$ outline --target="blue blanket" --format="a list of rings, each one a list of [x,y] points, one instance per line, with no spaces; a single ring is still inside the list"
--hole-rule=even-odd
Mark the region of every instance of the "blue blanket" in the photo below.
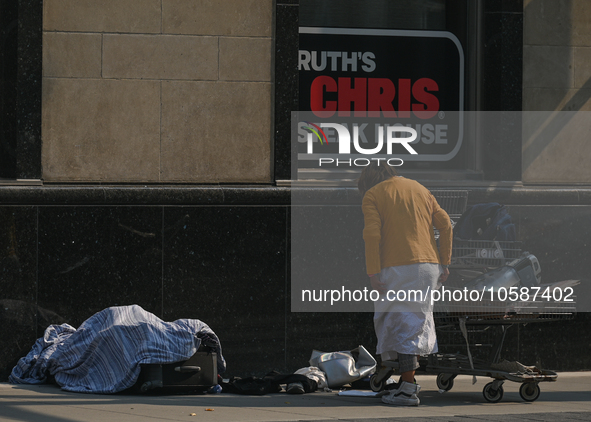
[[[218,373],[225,372],[225,364],[219,340],[207,324],[195,319],[180,319],[173,322],[165,322],[136,305],[109,308],[97,313],[83,323],[77,330],[68,324],[52,325],[47,328],[43,338],[38,339],[27,356],[21,358],[9,377],[11,383],[38,384],[46,382],[49,373],[63,389],[74,392],[97,393],[115,393],[131,387],[137,380],[141,369],[139,364],[160,364],[173,363],[189,359],[200,346],[202,339],[214,340],[218,361]]]

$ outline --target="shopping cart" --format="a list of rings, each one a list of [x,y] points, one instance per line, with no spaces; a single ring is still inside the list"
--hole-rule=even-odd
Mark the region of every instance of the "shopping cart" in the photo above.
[[[435,189],[430,190],[430,191],[436,199],[438,203],[449,215],[453,223],[455,223],[466,209],[469,192],[466,190],[457,190]]]
[[[501,352],[508,329],[517,324],[527,324],[569,320],[574,318],[576,311],[576,297],[572,296],[567,300],[557,301],[540,299],[519,301],[487,301],[483,303],[474,303],[470,301],[441,301],[434,304],[434,319],[441,349],[464,347],[466,353],[436,353],[420,359],[417,373],[437,375],[436,383],[442,393],[452,389],[455,377],[459,374],[492,378],[483,388],[483,396],[489,402],[496,403],[503,398],[503,382],[510,381],[521,383],[519,393],[523,400],[530,402],[536,401],[540,394],[539,382],[551,382],[557,380],[557,374],[552,371],[524,365],[515,361],[506,361],[501,359]],[[370,388],[377,393],[387,387],[388,379],[398,371],[398,361],[384,361],[374,375],[370,379]],[[542,290],[549,289],[563,288],[565,282],[539,286]],[[489,348],[488,356],[484,358],[472,356],[475,351]],[[455,338],[456,343],[441,344],[442,334],[447,334],[449,339]]]
[[[437,386],[442,391],[452,390],[454,378],[460,374],[488,377],[494,379],[483,387],[483,396],[487,401],[495,403],[503,398],[503,382],[510,381],[521,383],[519,393],[523,400],[531,402],[536,400],[540,394],[539,382],[553,382],[558,378],[555,372],[519,363],[501,360],[501,352],[508,329],[518,324],[540,323],[573,319],[576,312],[576,299],[573,295],[567,300],[556,301],[539,298],[521,301],[494,300],[483,303],[467,302],[454,302],[444,301],[436,304],[434,311],[434,318],[438,333],[449,332],[461,333],[465,343],[466,354],[433,354],[426,358],[425,371],[437,374]],[[473,358],[471,349],[489,347],[488,359]],[[551,291],[555,289],[563,289],[557,284],[539,286],[542,292],[547,288]],[[488,333],[488,345],[476,336]]]
[[[460,272],[470,277],[474,277],[486,271],[507,264],[522,255],[522,242],[516,241],[474,240],[464,240],[454,239],[452,250],[452,258],[451,267],[460,270],[473,270]],[[433,189],[431,192],[441,207],[449,214],[453,227],[466,210],[467,206],[469,191],[465,190],[447,190]],[[438,230],[435,230],[435,239],[439,238]]]
[[[441,392],[451,391],[455,379],[459,374],[492,378],[483,388],[483,396],[489,402],[496,403],[502,399],[504,381],[521,382],[519,393],[523,400],[530,402],[536,401],[540,394],[539,382],[552,382],[558,378],[555,372],[500,359],[501,353],[508,329],[519,324],[529,324],[573,319],[576,312],[576,296],[565,298],[562,293],[566,287],[575,285],[577,281],[567,280],[562,282],[545,285],[537,285],[525,296],[509,297],[510,290],[500,288],[481,291],[475,290],[477,299],[488,294],[487,300],[474,300],[465,296],[460,300],[455,300],[453,295],[435,302],[433,314],[441,350],[464,348],[465,353],[437,353],[419,359],[418,373],[437,375],[436,382]],[[514,264],[521,257],[528,257],[527,252],[521,252],[521,242],[476,241],[468,240],[462,241],[454,240],[451,268],[462,274],[461,283],[450,286],[450,291],[461,292],[466,283],[496,268]],[[462,191],[447,191],[443,194],[432,190],[440,204],[452,218],[461,214],[466,204]],[[384,361],[370,380],[370,387],[375,393],[385,389],[391,376],[398,372],[398,361]],[[560,295],[544,295],[544,292],[556,292],[558,288]],[[484,351],[487,357],[473,356],[475,351],[482,356]],[[531,265],[539,265],[534,257]],[[537,291],[543,294],[528,294]],[[539,267],[534,270],[539,273]]]

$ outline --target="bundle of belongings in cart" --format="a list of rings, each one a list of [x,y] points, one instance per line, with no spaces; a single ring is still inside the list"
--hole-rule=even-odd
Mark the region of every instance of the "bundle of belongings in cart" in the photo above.
[[[564,296],[572,291],[578,280],[566,280],[549,284],[542,284],[541,266],[537,258],[528,252],[521,252],[521,242],[516,242],[516,228],[506,206],[496,203],[475,204],[468,208],[453,226],[454,239],[452,263],[456,268],[465,268],[459,273],[470,274],[469,281],[461,286],[449,287],[447,296],[442,292],[435,311],[446,311],[453,315],[479,315],[484,318],[519,318],[519,315],[541,315],[550,309],[555,313],[557,301],[568,304],[568,298]],[[572,306],[565,306],[565,312],[573,311]],[[560,289],[560,295],[556,294],[556,289]]]
[[[210,387],[217,384],[217,374],[225,372],[226,366],[219,339],[207,324],[196,319],[180,319],[173,322],[165,322],[136,305],[108,308],[95,314],[84,322],[76,329],[69,324],[51,325],[46,329],[43,337],[38,339],[29,353],[18,361],[9,378],[9,382],[17,384],[38,384],[54,382],[67,391],[89,393],[116,393],[137,387],[144,392],[149,389],[164,386],[167,382],[178,385],[188,382],[196,386]]]

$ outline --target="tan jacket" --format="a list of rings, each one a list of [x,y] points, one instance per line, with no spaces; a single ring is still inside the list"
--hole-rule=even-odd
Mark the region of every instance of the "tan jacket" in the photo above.
[[[371,188],[364,196],[362,206],[365,224],[363,232],[365,247],[367,274],[378,274],[382,268],[419,263],[438,263],[449,266],[451,260],[452,244],[452,226],[449,216],[439,205],[429,190],[416,181],[400,177],[393,177]],[[433,225],[439,230],[440,251],[438,251],[435,239]]]

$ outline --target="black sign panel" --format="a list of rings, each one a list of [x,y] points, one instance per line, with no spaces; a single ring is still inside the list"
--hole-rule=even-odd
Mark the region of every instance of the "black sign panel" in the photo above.
[[[299,61],[300,110],[306,117],[306,122],[298,123],[298,157],[312,159],[318,155],[333,156],[339,153],[338,142],[331,143],[331,135],[338,141],[338,132],[334,125],[340,124],[348,130],[352,145],[349,156],[355,157],[358,152],[373,151],[375,156],[389,157],[395,155],[409,161],[450,161],[461,148],[463,132],[464,62],[462,47],[456,37],[449,32],[431,31],[384,30],[301,27],[300,32]],[[387,150],[385,140],[381,151],[375,152],[381,138],[387,137],[388,127],[393,125],[410,127],[416,131],[416,139],[406,145],[402,143]],[[308,133],[311,129],[315,140],[320,144],[311,146]],[[357,144],[352,143],[357,135]]]

